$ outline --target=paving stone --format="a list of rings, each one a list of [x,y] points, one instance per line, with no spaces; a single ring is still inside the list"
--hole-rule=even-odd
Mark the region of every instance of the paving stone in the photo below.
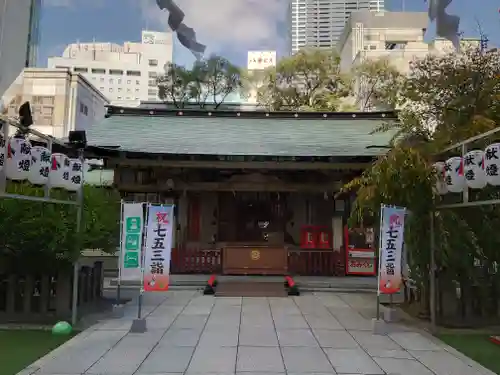
[[[400,345],[399,345],[389,337],[380,335],[375,335],[371,332],[367,331],[361,331],[351,330],[349,332],[360,345],[365,349],[372,349],[395,350],[402,349]]]
[[[205,325],[207,320],[207,316],[191,315],[182,315],[181,313],[173,323],[171,326],[173,328],[180,329],[184,328],[199,329],[204,328]]]
[[[437,375],[480,375],[482,372],[478,366],[473,367],[467,364],[463,361],[447,351],[434,351],[410,350],[410,353],[419,361]]]
[[[299,317],[298,315],[285,315],[278,317],[274,317],[274,323],[277,329],[305,329],[309,328],[308,324],[301,314]]]
[[[185,346],[192,347],[196,346],[200,338],[201,334],[201,329],[184,329],[170,328],[165,334],[159,342],[159,346]]]
[[[244,346],[278,346],[278,341],[276,332],[273,327],[270,328],[262,327],[246,326],[242,325],[240,329],[239,336],[239,345]]]
[[[234,373],[236,362],[237,347],[208,347],[198,347],[195,351],[190,364],[187,370],[188,373]]]
[[[278,372],[283,373],[285,370],[279,347],[248,347],[242,346],[238,348],[238,353],[236,370],[243,372],[249,371],[250,372]]]
[[[265,327],[270,329],[274,329],[274,323],[272,318],[270,314],[269,315],[265,314],[261,315],[253,314],[242,314],[241,319],[241,324],[242,326]]]
[[[382,358],[381,358],[375,358],[375,360],[380,367],[388,374],[401,375],[435,375],[435,374],[419,362],[415,360],[409,359]],[[459,374],[453,373],[455,375]]]
[[[336,348],[353,348],[351,349],[359,348],[359,345],[347,331],[343,330],[326,330],[314,329],[313,332],[321,347]]]
[[[359,330],[372,331],[373,327],[372,326],[372,320],[363,318],[359,314],[359,317],[355,315],[351,316],[347,316],[337,315],[336,318],[345,329],[350,330]]]
[[[86,372],[89,374],[119,374],[136,371],[151,351],[150,347],[139,346],[133,347],[126,345],[122,346],[118,345],[109,352]]]
[[[138,372],[153,374],[168,373],[183,373],[187,368],[193,354],[195,347],[163,347],[157,346],[145,360],[139,368]]]
[[[419,333],[413,332],[397,332],[389,334],[390,339],[391,338],[401,346],[405,349],[410,351],[417,350],[436,351],[443,350],[443,346],[442,348],[429,339],[425,337]]]
[[[369,374],[371,375],[386,374],[369,355],[361,349],[324,349],[334,369],[340,374]]]
[[[281,346],[287,346],[310,347],[319,347],[318,343],[315,337],[309,329],[278,329],[277,334],[280,347]]]
[[[327,315],[323,316],[314,315],[310,314],[305,314],[304,317],[310,327],[314,329],[319,329],[340,330],[344,330],[344,328],[337,319],[327,312]]]
[[[368,348],[366,350],[370,356],[375,357],[386,358],[407,359],[414,359],[414,358],[410,353],[406,351],[401,349],[399,350],[394,350],[374,349]]]
[[[205,329],[202,334],[198,345],[203,347],[204,346],[237,346],[238,344],[239,328],[230,328],[226,327],[224,330],[218,329],[213,329],[209,330]]]
[[[282,347],[282,353],[287,373],[293,372],[298,373],[310,373],[314,372],[321,373],[334,373],[334,371],[324,352],[320,348],[298,347]]]

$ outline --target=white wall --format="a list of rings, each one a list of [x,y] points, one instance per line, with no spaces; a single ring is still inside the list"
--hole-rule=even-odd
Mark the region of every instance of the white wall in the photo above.
[[[25,67],[28,47],[28,38],[30,26],[30,9],[32,0],[0,0],[0,95],[2,95],[14,81]]]
[[[75,80],[72,84],[72,88],[74,88],[76,100],[75,99],[76,106],[74,114],[73,129],[71,130],[87,130],[96,123],[103,120],[106,112],[105,107],[108,102],[94,91],[94,90],[83,84],[82,80]]]

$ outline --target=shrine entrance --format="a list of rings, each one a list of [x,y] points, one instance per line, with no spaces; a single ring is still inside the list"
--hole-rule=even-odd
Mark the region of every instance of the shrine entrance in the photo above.
[[[218,242],[223,244],[222,271],[226,274],[245,274],[281,275],[287,273],[287,252],[284,238],[286,219],[286,195],[274,192],[220,192],[219,197],[219,221]]]

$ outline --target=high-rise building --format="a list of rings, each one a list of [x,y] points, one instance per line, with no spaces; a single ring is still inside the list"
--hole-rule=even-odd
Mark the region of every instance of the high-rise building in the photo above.
[[[292,53],[296,52],[301,48],[306,46],[310,47],[333,48],[337,45],[338,40],[351,13],[358,10],[368,10],[379,12],[384,10],[384,0],[291,0],[291,18],[290,22],[291,44]]]
[[[102,43],[95,42],[87,43],[76,43],[68,45],[65,49],[62,57],[49,57],[48,62],[48,68],[70,68],[73,72],[82,74],[108,98],[113,104],[122,105],[139,105],[141,101],[154,101],[158,99],[157,77],[164,73],[165,64],[172,61],[173,53],[172,47],[173,43],[171,33],[147,31],[142,31],[142,42],[126,42],[122,45],[108,42]]]
[[[6,90],[14,81],[25,67],[34,66],[36,63],[36,54],[39,41],[39,34],[38,25],[40,16],[41,0],[0,0],[0,95],[3,95]]]

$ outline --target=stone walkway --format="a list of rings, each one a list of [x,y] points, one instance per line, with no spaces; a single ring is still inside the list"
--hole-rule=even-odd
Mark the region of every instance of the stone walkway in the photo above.
[[[217,298],[190,291],[175,291],[162,294],[150,294],[145,297],[144,313],[147,317],[148,333],[132,334],[127,332],[138,308],[128,304],[124,318],[105,321],[91,328],[32,365],[20,374],[53,375],[168,375],[172,374],[265,375],[296,374],[433,375],[493,375],[489,371],[440,342],[423,334],[402,328],[388,336],[376,336],[372,334],[371,318],[375,315],[375,296],[367,294],[347,294],[315,293],[292,298]]]

